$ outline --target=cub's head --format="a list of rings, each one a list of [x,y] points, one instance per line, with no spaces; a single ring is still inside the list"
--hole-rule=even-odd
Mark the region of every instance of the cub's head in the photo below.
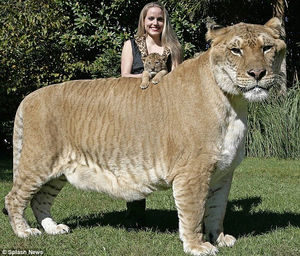
[[[145,71],[147,71],[153,76],[157,73],[162,70],[167,70],[166,62],[165,57],[164,55],[161,55],[157,53],[152,53],[143,58],[144,68]]]
[[[210,61],[217,84],[227,93],[236,95],[241,94],[250,101],[259,101],[267,98],[269,91],[272,87],[281,87],[285,82],[285,76],[281,70],[281,65],[285,55],[286,46],[283,40],[280,39],[282,28],[279,18],[273,18],[264,25],[259,25],[240,23],[229,27],[211,26],[206,35],[207,40],[211,40]]]

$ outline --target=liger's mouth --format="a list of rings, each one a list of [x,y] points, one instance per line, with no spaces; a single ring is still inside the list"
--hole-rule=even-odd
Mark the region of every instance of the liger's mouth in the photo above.
[[[269,88],[270,90],[271,86],[261,86],[257,84],[250,86],[246,86],[246,87],[238,85],[239,89],[243,92],[245,93],[253,90],[258,91],[260,90],[269,91]]]

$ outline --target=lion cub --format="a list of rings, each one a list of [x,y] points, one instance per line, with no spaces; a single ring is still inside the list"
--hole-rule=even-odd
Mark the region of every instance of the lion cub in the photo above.
[[[155,84],[159,83],[162,77],[168,73],[167,67],[165,59],[165,56],[161,55],[157,53],[152,53],[143,58],[142,58],[144,65],[144,70],[142,74],[142,83],[140,84],[140,88],[145,89],[149,86],[149,82],[152,77],[152,83]]]

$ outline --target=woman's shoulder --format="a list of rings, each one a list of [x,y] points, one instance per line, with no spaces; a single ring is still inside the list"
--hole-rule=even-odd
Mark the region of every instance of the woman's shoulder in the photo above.
[[[125,41],[123,45],[123,50],[125,50],[132,51],[132,48],[134,48],[132,41],[132,39],[129,39]]]
[[[136,48],[138,44],[138,42],[135,37],[133,37],[129,39],[124,42],[124,47],[131,48]]]
[[[124,46],[132,45],[131,44],[132,39],[129,39],[124,42]]]

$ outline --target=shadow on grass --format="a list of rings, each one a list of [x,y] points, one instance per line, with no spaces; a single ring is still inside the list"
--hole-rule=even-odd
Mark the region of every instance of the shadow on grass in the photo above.
[[[63,219],[63,223],[68,225],[72,229],[79,227],[84,227],[105,226],[109,226],[128,229],[129,230],[136,231],[149,229],[155,230],[159,232],[177,232],[178,228],[178,220],[176,211],[156,210],[147,209],[145,215],[144,221],[140,221],[138,227],[135,221],[131,220],[126,217],[126,211],[114,212],[93,214],[84,216],[73,216],[64,220]]]
[[[252,212],[251,209],[261,203],[261,198],[259,197],[258,197],[229,201],[224,226],[225,232],[233,235],[237,237],[248,235],[257,235],[269,232],[276,228],[283,228],[292,225],[290,226],[300,227],[300,215],[286,212],[287,213],[266,212],[268,211],[258,212]],[[109,226],[134,230],[138,230],[151,229],[160,232],[178,232],[178,219],[176,211],[158,210],[148,209],[145,214],[145,220],[142,225],[138,228],[126,219],[126,211],[93,214],[85,216],[73,216],[62,221],[74,229],[79,227]]]
[[[0,181],[12,181],[13,179],[13,175],[12,168],[13,170],[12,163],[12,159],[8,157],[0,157]]]
[[[262,234],[267,233],[277,228],[284,228],[290,225],[296,227],[300,227],[300,214],[290,213],[288,212],[280,213],[268,211],[263,211],[255,212],[251,210],[262,202],[260,197],[253,197],[251,198],[229,201],[224,224],[224,230],[228,233],[233,235],[237,237],[248,235],[258,235]]]

